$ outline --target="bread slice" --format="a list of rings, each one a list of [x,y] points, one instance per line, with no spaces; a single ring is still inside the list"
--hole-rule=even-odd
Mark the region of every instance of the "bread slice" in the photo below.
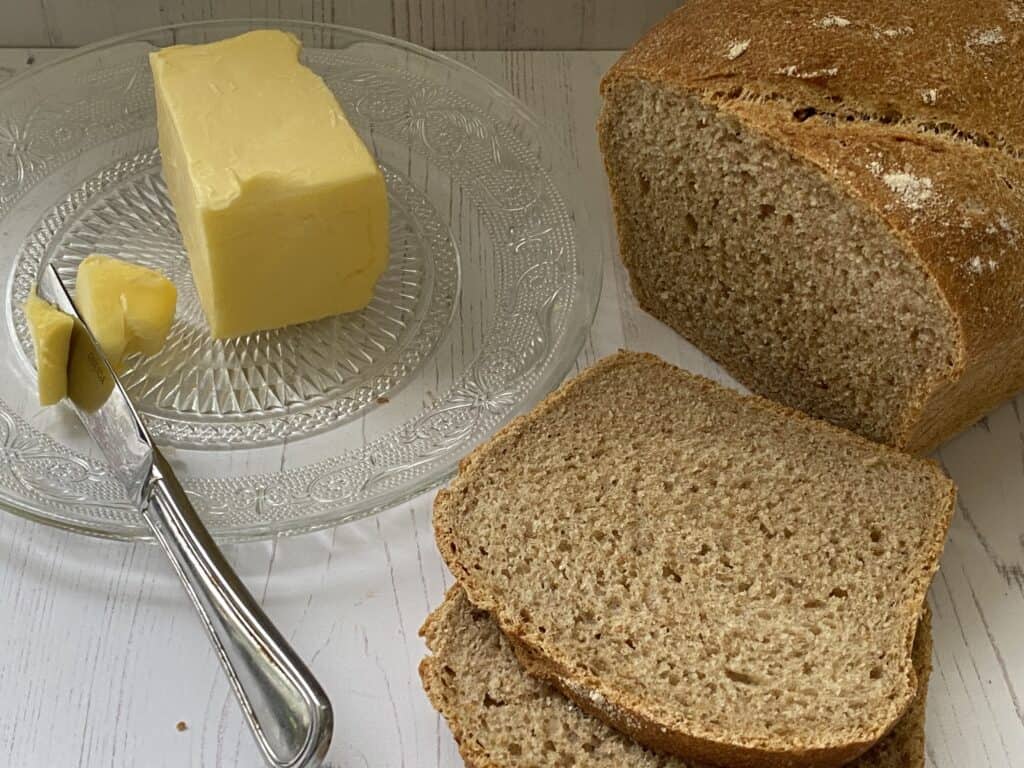
[[[467,766],[479,768],[688,768],[681,759],[651,752],[578,708],[553,688],[525,673],[515,658],[513,646],[486,612],[473,607],[460,587],[454,587],[420,630],[432,654],[423,659],[419,670],[428,698],[449,723]],[[927,682],[931,667],[931,633],[928,615],[921,620],[915,639],[913,661],[920,688],[909,710],[886,737],[853,764],[850,768],[924,768],[924,728]]]
[[[613,201],[621,254],[640,304],[726,367],[736,378],[759,393],[910,452],[926,452],[1024,386],[1024,127],[1008,116],[1024,112],[1024,29],[1005,0],[977,0],[968,14],[952,0],[845,2],[826,0],[688,0],[628,51],[603,79],[599,135]]]
[[[622,352],[596,364],[468,456],[450,487],[436,496],[433,522],[440,552],[473,603],[491,613],[503,631],[527,648],[536,671],[614,727],[654,750],[727,766],[833,766],[849,762],[871,748],[903,715],[918,691],[910,651],[926,591],[938,564],[954,503],[955,487],[933,462],[916,459],[765,400],[741,395],[645,354]]]

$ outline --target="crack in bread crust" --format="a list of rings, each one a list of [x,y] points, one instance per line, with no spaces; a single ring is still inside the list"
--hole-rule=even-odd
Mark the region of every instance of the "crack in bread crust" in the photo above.
[[[706,100],[727,109],[731,102],[779,105],[796,122],[817,120],[831,125],[854,122],[876,126],[882,129],[903,130],[910,129],[914,132],[943,139],[955,144],[964,144],[980,149],[988,149],[1002,154],[1014,160],[1024,160],[1024,148],[1015,146],[1003,135],[971,130],[950,121],[943,121],[921,115],[902,113],[894,110],[888,113],[874,113],[863,111],[855,107],[839,108],[845,106],[839,96],[820,100],[811,98],[802,100],[773,91],[762,91],[746,86],[734,86],[727,90],[705,90],[697,92]]]

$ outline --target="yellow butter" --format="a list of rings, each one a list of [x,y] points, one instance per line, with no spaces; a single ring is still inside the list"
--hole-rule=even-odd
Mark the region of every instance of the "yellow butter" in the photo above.
[[[150,356],[161,349],[171,328],[175,312],[177,292],[173,283],[157,271],[102,255],[94,254],[84,259],[78,269],[75,292],[75,303],[85,322],[115,369],[121,368],[125,358],[137,351]]]
[[[301,44],[290,34],[264,29],[206,45],[168,47],[150,55],[157,100],[159,138],[164,174],[188,254],[200,299],[214,338],[226,338],[360,309],[370,302],[376,281],[386,268],[389,250],[386,187],[376,162],[347,120],[333,94],[317,75],[298,61]]]
[[[67,370],[70,340],[74,324],[73,318],[37,296],[34,287],[24,306],[24,310],[35,350],[39,399],[40,405],[52,405],[64,398],[67,393]]]

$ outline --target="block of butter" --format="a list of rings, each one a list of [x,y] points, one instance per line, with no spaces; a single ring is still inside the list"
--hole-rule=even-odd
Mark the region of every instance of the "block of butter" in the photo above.
[[[70,342],[75,319],[38,297],[34,287],[23,307],[35,351],[37,374],[37,386],[40,405],[52,405],[64,398],[67,393],[67,370]]]
[[[150,55],[156,93],[159,140],[164,173],[202,305],[214,338],[227,338],[361,309],[370,302],[377,279],[386,268],[389,250],[386,188],[381,172],[323,80],[299,61],[301,45],[295,37],[280,31],[260,30],[205,45],[167,47]]]

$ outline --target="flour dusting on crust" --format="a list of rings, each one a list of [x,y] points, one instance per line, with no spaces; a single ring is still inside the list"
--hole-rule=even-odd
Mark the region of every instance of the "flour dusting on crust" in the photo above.
[[[917,211],[922,209],[935,195],[932,179],[928,177],[920,177],[906,171],[894,171],[886,172],[880,161],[873,160],[867,164],[868,170],[885,184],[907,208]]]
[[[818,26],[822,28],[843,28],[851,25],[851,21],[843,17],[830,14],[819,20]]]
[[[603,713],[608,717],[614,716],[624,722],[627,727],[638,731],[642,725],[640,720],[631,712],[611,707],[605,696],[596,690],[591,690],[559,674],[557,678],[559,686],[577,700],[588,700],[593,708]]]
[[[878,39],[883,37],[891,39],[914,34],[914,28],[909,26],[903,26],[891,28],[875,29],[872,36]]]
[[[731,42],[725,55],[728,60],[735,60],[744,54],[749,47],[751,41],[750,39]]]
[[[967,269],[975,274],[982,274],[985,270],[994,271],[998,268],[998,263],[995,259],[982,260],[979,256],[974,256],[967,264]]]
[[[790,65],[776,70],[776,73],[789,77],[800,79],[818,79],[834,77],[838,74],[838,67],[832,67],[808,71],[802,71],[795,65]]]
[[[926,202],[934,196],[932,180],[927,177],[920,177],[904,172],[891,172],[883,175],[882,180],[901,200],[907,207],[913,210],[920,210]]]
[[[973,31],[966,41],[966,47],[970,50],[980,47],[988,47],[1001,44],[1006,42],[1006,37],[1001,27],[996,27],[988,29],[981,29]]]

